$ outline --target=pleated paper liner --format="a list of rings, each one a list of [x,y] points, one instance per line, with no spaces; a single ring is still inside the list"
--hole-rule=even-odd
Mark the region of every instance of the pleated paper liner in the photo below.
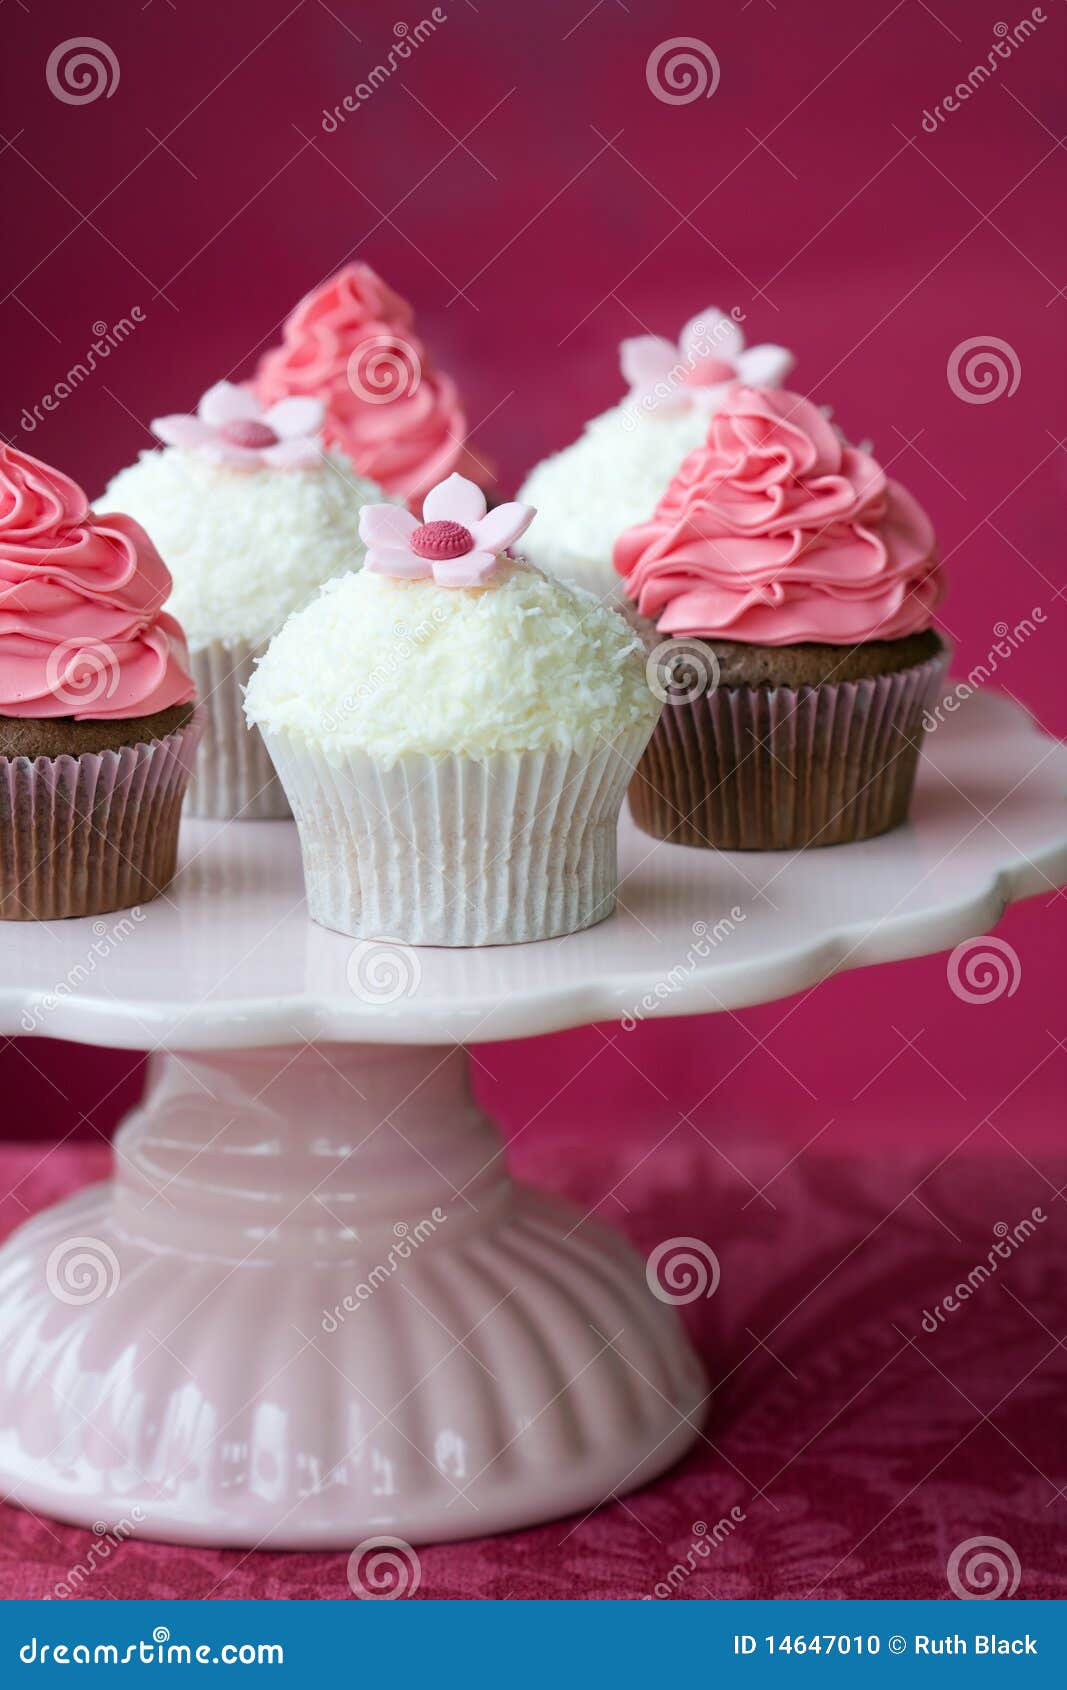
[[[167,736],[116,750],[53,757],[0,757],[0,920],[46,920],[102,914],[148,902],[166,888],[174,874],[181,807],[202,727],[202,713],[199,708],[181,728]]]
[[[949,660],[945,650],[921,664],[880,677],[805,687],[718,687],[688,702],[667,703],[629,789],[630,808],[637,825],[651,836],[681,844],[730,850],[784,850],[861,841],[887,831],[905,820],[912,795],[923,730],[923,716]]]
[[[291,810],[258,729],[248,725],[243,709],[243,690],[264,647],[246,642],[228,643],[216,641],[190,654],[190,669],[205,712],[205,728],[186,802],[187,815],[216,819],[289,819]]]
[[[479,946],[546,939],[589,927],[612,913],[617,885],[617,821],[625,791],[648,734],[642,725],[587,753],[563,751],[496,753],[483,760],[452,754],[407,756],[388,768],[363,751],[351,751],[336,763],[293,736],[267,732],[265,738],[293,808],[300,835],[310,915],[321,924],[353,936],[390,938],[414,945]]]

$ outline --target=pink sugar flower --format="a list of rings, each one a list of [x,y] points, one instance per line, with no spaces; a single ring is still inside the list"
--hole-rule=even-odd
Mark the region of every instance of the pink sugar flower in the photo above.
[[[743,333],[734,318],[711,306],[685,324],[677,346],[665,337],[649,335],[625,339],[620,346],[621,371],[631,387],[630,399],[646,409],[668,411],[697,406],[711,410],[719,405],[730,382],[739,381],[748,386],[779,388],[793,367],[793,356],[784,348],[770,343],[745,349]]]
[[[535,513],[533,507],[514,502],[501,505],[487,513],[486,496],[476,484],[454,472],[426,493],[421,522],[403,506],[385,504],[365,505],[360,512],[359,533],[367,548],[365,569],[399,579],[433,579],[439,586],[466,587],[485,584],[502,554],[525,532]]]
[[[321,400],[308,397],[288,397],[264,409],[248,389],[222,380],[207,390],[200,401],[195,416],[176,414],[154,419],[149,427],[164,444],[190,450],[211,461],[244,470],[265,468],[294,469],[310,467],[320,461],[322,450],[321,431],[326,410]]]

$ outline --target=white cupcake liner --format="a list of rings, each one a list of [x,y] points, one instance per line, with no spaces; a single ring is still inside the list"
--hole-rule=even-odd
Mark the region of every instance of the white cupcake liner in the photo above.
[[[190,668],[206,717],[205,729],[185,805],[187,815],[217,819],[289,819],[290,808],[258,729],[249,726],[243,712],[243,693],[264,644],[215,642],[190,653]]]
[[[334,763],[306,741],[281,732],[264,732],[299,828],[310,916],[320,924],[353,936],[389,938],[414,945],[479,946],[548,939],[593,925],[612,913],[617,885],[617,822],[625,790],[651,730],[642,724],[589,754],[563,751],[496,753],[482,760],[455,754],[406,756],[388,769],[364,751],[351,751]]]

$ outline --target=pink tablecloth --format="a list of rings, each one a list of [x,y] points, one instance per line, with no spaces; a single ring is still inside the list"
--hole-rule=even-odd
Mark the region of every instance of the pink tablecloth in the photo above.
[[[421,1596],[435,1598],[627,1598],[671,1590],[677,1598],[948,1597],[946,1566],[955,1549],[975,1538],[998,1538],[1007,1547],[992,1551],[1027,1598],[1067,1596],[1067,1441],[1064,1431],[1067,1378],[1063,1285],[1066,1165],[1045,1151],[1016,1152],[983,1127],[955,1151],[920,1152],[881,1141],[842,1157],[817,1144],[806,1149],[709,1143],[684,1128],[644,1161],[635,1143],[583,1143],[580,1133],[526,1135],[518,1159],[524,1174],[567,1189],[623,1226],[645,1251],[665,1238],[693,1234],[714,1246],[723,1268],[717,1295],[684,1310],[715,1380],[705,1443],[667,1478],[592,1515],[513,1535],[421,1550]],[[200,1551],[129,1540],[79,1586],[83,1598],[349,1598],[345,1556]],[[36,1597],[51,1595],[85,1554],[90,1535],[0,1507],[0,1595]],[[67,1148],[46,1156],[38,1147],[7,1149],[0,1157],[1,1220],[5,1229],[107,1166],[103,1148]],[[922,1319],[1034,1208],[1046,1217],[931,1335]],[[706,1554],[692,1546],[722,1537]],[[752,1190],[773,1179],[762,1199]]]

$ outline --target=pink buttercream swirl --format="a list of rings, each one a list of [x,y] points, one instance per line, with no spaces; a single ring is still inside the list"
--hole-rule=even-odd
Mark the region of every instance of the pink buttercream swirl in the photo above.
[[[168,570],[142,527],[125,514],[99,515],[90,511],[85,493],[71,479],[12,447],[0,445],[0,715],[29,718],[68,717],[96,720],[138,717],[190,701],[196,691],[187,667],[186,643],[178,622],[160,609],[172,588]]]
[[[729,391],[722,409],[711,419],[707,441],[685,460],[650,521],[621,533],[614,550],[615,568],[624,576],[627,593],[664,633],[772,645],[812,641],[845,645],[906,636],[927,629],[944,590],[932,526],[918,502],[865,451],[849,445],[816,406],[789,392],[737,385]]]
[[[357,472],[376,482],[388,494],[416,503],[436,484],[454,470],[484,486],[492,477],[466,448],[467,420],[454,381],[434,368],[422,341],[415,333],[412,308],[364,263],[353,263],[307,296],[284,324],[283,344],[263,355],[252,386],[264,405],[292,396],[320,398],[326,405],[325,440],[349,456]]]

